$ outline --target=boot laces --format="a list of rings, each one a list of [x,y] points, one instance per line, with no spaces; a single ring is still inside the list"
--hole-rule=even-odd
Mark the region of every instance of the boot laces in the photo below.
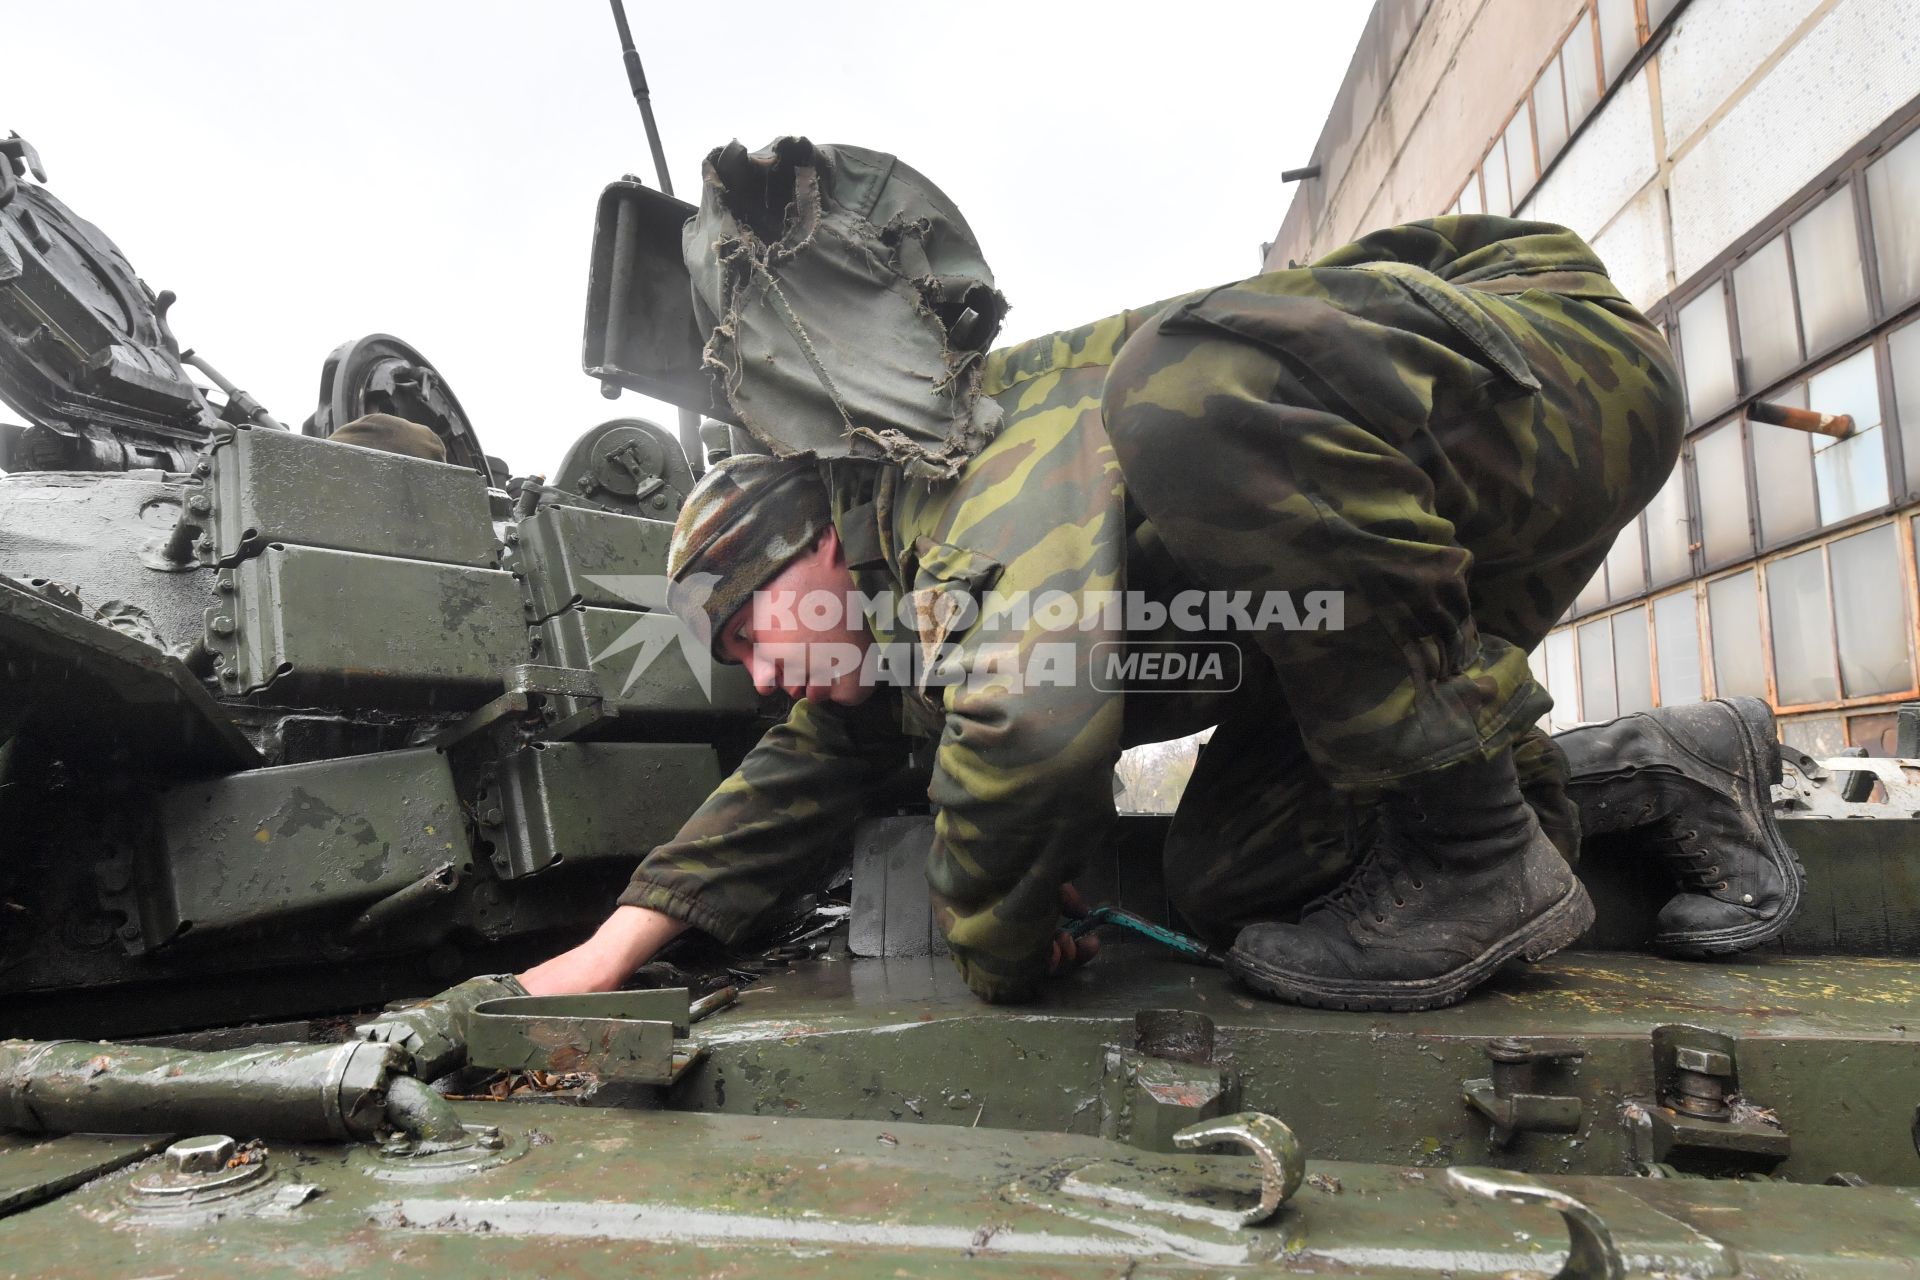
[[[1385,923],[1388,909],[1406,907],[1409,894],[1423,888],[1423,880],[1387,849],[1384,839],[1376,838],[1368,852],[1347,878],[1309,906],[1307,913],[1323,910],[1333,912],[1349,919],[1370,915],[1376,923]],[[1416,814],[1415,821],[1424,821],[1424,815]]]
[[[1696,843],[1699,832],[1695,829],[1687,829],[1670,836],[1666,842],[1669,859],[1676,876],[1685,886],[1702,891],[1725,890],[1729,883],[1720,876],[1721,869],[1714,861],[1714,851]]]

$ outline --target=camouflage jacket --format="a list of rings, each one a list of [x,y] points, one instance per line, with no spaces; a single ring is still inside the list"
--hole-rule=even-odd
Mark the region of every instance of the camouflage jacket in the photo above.
[[[861,591],[895,606],[868,612],[880,650],[919,662],[908,688],[853,710],[801,703],[769,733],[675,837],[645,858],[620,902],[658,909],[728,941],[743,939],[795,894],[819,888],[847,858],[853,827],[888,786],[904,757],[905,729],[937,739],[928,797],[938,812],[927,874],[937,919],[960,970],[975,993],[996,1002],[1028,998],[1043,977],[1046,949],[1059,918],[1058,891],[1108,835],[1114,813],[1112,768],[1125,745],[1180,736],[1217,722],[1224,692],[1128,699],[1095,666],[1102,650],[1144,639],[1102,612],[1100,594],[1125,590],[1164,600],[1186,585],[1147,521],[1130,504],[1099,413],[1107,369],[1129,336],[1170,301],[993,352],[985,384],[1003,412],[1002,430],[953,481],[935,487],[908,480],[896,467],[847,461],[824,464],[836,525]],[[1586,247],[1569,235],[1555,239],[1561,257],[1516,255],[1495,242],[1449,263],[1415,261],[1416,268],[1483,281],[1506,275],[1599,271]],[[1341,250],[1326,265],[1402,262],[1414,242],[1390,229]],[[1065,627],[1041,605],[1050,592],[1074,603]]]

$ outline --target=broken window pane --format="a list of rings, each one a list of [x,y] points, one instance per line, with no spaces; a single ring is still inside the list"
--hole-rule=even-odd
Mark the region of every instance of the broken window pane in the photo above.
[[[1612,616],[1617,714],[1622,715],[1650,709],[1654,706],[1647,615],[1642,608],[1634,608]]]
[[[1508,170],[1505,139],[1497,139],[1484,160],[1482,168],[1485,208],[1487,214],[1497,216],[1510,216],[1513,205],[1508,179]]]
[[[1654,628],[1657,645],[1661,705],[1669,706],[1701,700],[1703,694],[1696,598],[1692,589],[1656,599],[1653,606]]]
[[[1536,126],[1539,157],[1542,169],[1549,165],[1565,143],[1569,132],[1560,56],[1556,56],[1547,66],[1535,86],[1532,95],[1533,113]]]
[[[1684,369],[1686,391],[1693,423],[1702,422],[1731,403],[1737,394],[1730,336],[1728,330],[1723,285],[1715,284],[1682,308],[1679,313],[1680,353]]]
[[[1655,585],[1663,585],[1691,573],[1691,557],[1689,545],[1692,540],[1686,501],[1686,467],[1677,462],[1666,482],[1646,508],[1643,516],[1646,526],[1651,582]]]
[[[1563,70],[1570,130],[1577,129],[1598,102],[1600,96],[1599,71],[1596,59],[1593,29],[1589,19],[1579,22],[1564,44],[1561,59]]]
[[[1831,524],[1887,504],[1889,497],[1884,434],[1878,429],[1881,420],[1877,368],[1872,349],[1867,348],[1808,380],[1808,407],[1819,412],[1852,416],[1855,434],[1841,441],[1825,435],[1811,438],[1822,523]]]
[[[1574,636],[1571,629],[1563,629],[1549,634],[1544,643],[1547,670],[1549,675],[1548,686],[1553,692],[1554,706],[1550,714],[1550,722],[1556,731],[1572,727],[1579,722],[1576,671],[1574,652]]]
[[[1864,275],[1850,188],[1844,187],[1800,219],[1789,231],[1805,341],[1809,353],[1822,352],[1865,327],[1868,317]]]
[[[1581,702],[1581,719],[1591,722],[1612,720],[1619,714],[1615,689],[1612,649],[1612,631],[1610,621],[1603,618],[1577,627],[1582,697]]]
[[[1750,421],[1748,425],[1755,470],[1755,491],[1762,546],[1778,545],[1818,527],[1810,434],[1802,431]],[[1772,397],[1772,402],[1806,408],[1806,389],[1802,383]]]
[[[1910,492],[1920,491],[1920,324],[1911,323],[1889,335],[1888,347],[1892,368],[1896,410],[1899,419],[1908,488]]]
[[[1642,552],[1641,523],[1637,517],[1618,534],[1605,563],[1610,600],[1618,602],[1643,594],[1648,587]]]
[[[1535,159],[1530,104],[1524,100],[1507,128],[1504,139],[1514,205],[1518,205],[1531,190],[1538,175]]]
[[[1746,556],[1752,551],[1745,463],[1740,423],[1735,420],[1697,438],[1693,446],[1700,501],[1704,562],[1711,565]]]
[[[1855,697],[1896,692],[1913,686],[1913,670],[1909,647],[1910,630],[1898,556],[1895,525],[1886,525],[1830,544],[1834,605],[1840,651],[1840,665],[1846,696]]]
[[[1766,698],[1767,693],[1760,641],[1760,625],[1754,574],[1750,571],[1708,583],[1707,596],[1716,697],[1748,695]]]
[[[1776,687],[1781,705],[1831,701],[1838,698],[1824,556],[1818,547],[1773,563],[1767,568],[1768,610],[1770,616]],[[1718,617],[1716,613],[1716,649],[1718,645]]]
[[[1599,0],[1597,7],[1607,84],[1615,83],[1637,51],[1639,41],[1634,0]]]
[[[1915,211],[1920,209],[1920,132],[1913,133],[1867,170],[1869,200],[1884,308],[1889,313],[1920,296],[1920,225],[1916,224]]]
[[[1760,389],[1798,364],[1802,355],[1794,308],[1785,237],[1780,235],[1734,270],[1733,282],[1742,350],[1744,385],[1750,392]]]

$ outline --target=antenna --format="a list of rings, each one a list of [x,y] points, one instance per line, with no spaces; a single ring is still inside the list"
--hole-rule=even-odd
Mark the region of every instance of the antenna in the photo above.
[[[634,43],[622,0],[609,0],[620,40],[623,63],[634,99],[640,110],[655,169],[657,184],[662,193],[671,197],[674,193],[659,132],[652,109],[649,90],[640,58]],[[683,407],[678,414],[679,437],[682,449],[696,478],[705,471],[705,453],[700,434],[701,414]]]
[[[652,110],[649,91],[641,61],[633,40],[622,0],[609,0],[621,45],[623,62],[632,93],[641,113],[653,160],[659,189],[669,197],[674,194],[659,133]]]

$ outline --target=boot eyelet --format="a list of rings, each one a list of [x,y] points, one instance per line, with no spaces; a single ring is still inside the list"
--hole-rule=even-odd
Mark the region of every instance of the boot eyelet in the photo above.
[[[1423,881],[1415,880],[1410,882],[1413,889],[1417,891],[1423,889]]]
[[[1386,916],[1382,914],[1377,914],[1373,917],[1377,923],[1385,924],[1386,920]]]
[[[1717,883],[1714,887],[1715,891],[1719,891],[1723,892],[1729,890],[1729,881],[1723,880]]]
[[[1403,908],[1407,905],[1404,900],[1396,898],[1393,905],[1397,908]]]

